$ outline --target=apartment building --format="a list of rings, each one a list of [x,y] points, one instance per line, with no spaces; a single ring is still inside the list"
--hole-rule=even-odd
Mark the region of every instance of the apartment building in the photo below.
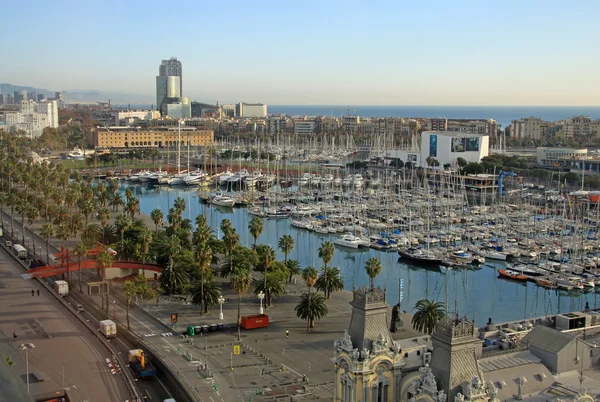
[[[182,128],[180,138],[178,128],[150,128],[145,130],[128,127],[109,127],[107,128],[98,128],[92,131],[88,137],[88,145],[95,147],[112,148],[163,147],[176,145],[181,137],[181,145],[200,146],[208,146],[214,144],[214,131],[210,130],[200,130],[190,127]]]

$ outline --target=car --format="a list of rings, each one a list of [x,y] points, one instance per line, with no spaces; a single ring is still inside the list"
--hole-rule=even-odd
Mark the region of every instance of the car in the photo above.
[[[77,313],[81,313],[85,312],[85,310],[83,306],[84,305],[78,304],[77,303],[76,308]]]

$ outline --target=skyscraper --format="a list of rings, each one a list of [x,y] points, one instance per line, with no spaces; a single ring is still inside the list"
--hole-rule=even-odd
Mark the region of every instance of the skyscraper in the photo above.
[[[159,67],[159,76],[176,76],[180,78],[179,91],[179,96],[183,96],[182,85],[182,62],[178,61],[176,57],[172,57],[168,60],[162,60],[161,64]]]
[[[167,109],[166,105],[170,102],[176,101],[172,98],[182,98],[182,63],[175,58],[171,58],[170,60],[162,60],[161,64],[159,67],[159,74],[156,78],[157,109],[160,110],[162,115],[166,115]]]

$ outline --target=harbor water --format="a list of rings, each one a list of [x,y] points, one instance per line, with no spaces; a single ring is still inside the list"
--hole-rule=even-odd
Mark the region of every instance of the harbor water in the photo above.
[[[588,292],[570,292],[544,289],[531,282],[520,283],[498,278],[497,270],[505,265],[501,262],[487,262],[476,270],[443,271],[436,269],[429,269],[408,264],[400,259],[398,253],[364,249],[355,250],[336,246],[331,265],[339,267],[343,275],[345,288],[349,290],[369,283],[364,267],[366,261],[372,257],[379,257],[383,266],[383,272],[375,279],[375,285],[387,288],[387,301],[391,306],[399,302],[400,281],[403,282],[401,310],[411,311],[417,300],[425,298],[448,303],[450,312],[457,310],[459,314],[475,318],[477,325],[484,325],[490,317],[495,322],[505,322],[578,310],[582,310],[588,302],[590,307],[597,307],[597,294],[593,290]],[[120,188],[122,192],[129,186],[139,198],[141,212],[148,215],[155,208],[161,209],[165,216],[177,197],[184,199],[186,203],[184,217],[193,220],[200,214],[204,214],[216,234],[220,235],[219,226],[222,219],[228,218],[239,233],[241,245],[251,247],[254,241],[247,228],[251,217],[245,208],[224,208],[202,203],[196,189],[139,185],[130,185],[123,183]],[[293,227],[288,219],[265,219],[263,233],[258,239],[258,244],[269,244],[276,250],[278,239],[285,234],[293,235],[295,246],[288,258],[298,260],[303,268],[308,266],[321,267],[323,262],[318,258],[318,248],[322,242],[335,239],[335,235],[322,235]],[[277,249],[279,259],[283,259],[283,254]]]

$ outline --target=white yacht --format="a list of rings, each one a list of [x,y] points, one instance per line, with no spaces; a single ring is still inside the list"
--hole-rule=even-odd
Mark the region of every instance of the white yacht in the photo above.
[[[336,177],[333,181],[333,185],[337,187],[341,186],[342,184],[342,179],[340,177]]]
[[[325,174],[321,180],[321,184],[324,185],[328,186],[331,185],[334,180],[334,176],[331,174]]]
[[[228,180],[228,184],[234,185],[237,184],[241,183],[245,177],[249,175],[248,171],[246,169],[242,169],[231,176]]]
[[[75,160],[83,160],[85,157],[84,152],[80,149],[77,147],[75,147],[70,153],[69,151],[68,157]]]
[[[167,176],[168,173],[165,171],[160,170],[158,171],[152,172],[148,177],[148,181],[153,184],[160,184],[160,178],[163,177]]]
[[[299,186],[306,186],[311,178],[311,175],[308,173],[303,173],[299,180]]]
[[[174,175],[168,180],[168,184],[171,186],[181,185],[185,184],[184,178],[187,176],[187,172],[181,172],[181,173]]]
[[[184,184],[188,185],[189,186],[195,185],[199,185],[200,183],[206,175],[205,173],[199,170],[192,172],[184,177]]]
[[[353,184],[355,187],[359,187],[363,186],[363,178],[361,174],[355,174],[352,179]]]
[[[343,179],[342,184],[344,186],[351,186],[353,183],[353,179],[351,175],[350,175],[348,176],[347,176]]]
[[[128,180],[134,182],[140,182],[141,177],[145,176],[145,175],[149,174],[149,172],[145,170],[143,171],[141,171],[130,176],[129,176]]]
[[[318,186],[321,182],[321,176],[317,174],[313,174],[310,179],[310,184],[313,186]]]
[[[228,169],[228,170],[222,173],[221,174],[218,179],[220,185],[226,185],[230,178],[234,176],[234,173],[232,172]]]
[[[245,186],[253,186],[257,184],[258,182],[262,177],[262,172],[258,170],[255,170],[252,174],[247,176],[243,178]]]
[[[291,220],[290,222],[292,226],[297,228],[309,230],[313,230],[313,226],[312,222],[305,220]]]
[[[360,247],[369,247],[370,243],[368,239],[364,239],[350,234],[345,234],[335,240],[333,244],[345,247],[357,249]]]
[[[210,201],[212,205],[213,204],[219,206],[228,207],[232,207],[234,206],[236,201],[232,198],[227,196],[221,195],[217,195]]]

